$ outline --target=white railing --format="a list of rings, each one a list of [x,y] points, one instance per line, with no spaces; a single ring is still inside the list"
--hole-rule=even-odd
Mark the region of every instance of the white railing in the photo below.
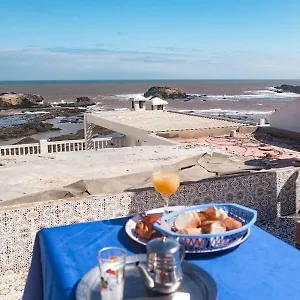
[[[4,146],[0,146],[0,156],[9,156],[22,155],[26,155],[39,154],[40,152],[40,144],[38,143],[34,143],[32,144],[24,144],[14,145]]]
[[[49,153],[66,152],[81,151],[85,150],[85,140],[83,139],[81,140],[69,140],[63,141],[47,142],[48,152]]]
[[[10,145],[6,146],[0,146],[0,156],[9,156],[30,155],[56,153],[66,152],[81,151],[85,151],[85,142],[84,138],[79,140],[70,140],[50,142],[46,140],[40,140],[39,143],[29,144]],[[100,149],[109,148],[117,148],[124,147],[125,143],[125,139],[122,135],[121,137],[114,137],[96,138],[92,140],[92,148],[96,150]]]

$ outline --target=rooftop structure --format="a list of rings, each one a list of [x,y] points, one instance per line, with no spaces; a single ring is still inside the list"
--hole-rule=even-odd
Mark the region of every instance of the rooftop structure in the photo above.
[[[153,105],[167,105],[168,103],[168,102],[158,97],[155,97],[151,99],[152,106]]]
[[[145,102],[149,100],[148,99],[141,95],[137,95],[134,97],[129,99],[131,102],[132,100],[132,110],[137,111],[144,111],[146,110],[146,106]]]
[[[168,105],[168,102],[158,97],[155,97],[151,99],[151,104],[152,110],[165,110],[167,105]]]
[[[149,144],[153,145],[166,144],[174,144],[171,140],[166,138],[171,138],[175,136],[192,137],[227,134],[232,130],[245,131],[254,131],[257,126],[241,122],[199,116],[174,112],[160,111],[142,111],[138,113],[127,111],[102,112],[89,114],[85,114],[85,123],[87,144],[92,131],[93,124],[124,134],[127,139],[128,143],[124,142],[128,146],[134,146],[142,144]]]

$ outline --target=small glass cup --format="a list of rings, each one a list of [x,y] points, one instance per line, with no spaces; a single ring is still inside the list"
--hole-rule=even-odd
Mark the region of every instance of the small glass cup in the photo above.
[[[98,253],[98,260],[100,271],[100,282],[101,300],[123,300],[124,284],[124,275],[126,260],[126,252],[124,249],[115,247],[108,247],[101,249]]]

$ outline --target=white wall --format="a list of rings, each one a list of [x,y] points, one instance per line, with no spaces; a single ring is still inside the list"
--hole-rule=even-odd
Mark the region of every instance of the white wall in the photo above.
[[[271,128],[275,128],[289,131],[294,132],[300,133],[300,98],[299,98],[290,103],[289,103],[284,107],[274,112],[270,117],[270,124]]]

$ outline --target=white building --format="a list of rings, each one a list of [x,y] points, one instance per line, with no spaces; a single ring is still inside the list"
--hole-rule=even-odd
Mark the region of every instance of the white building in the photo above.
[[[151,99],[151,106],[152,110],[165,110],[167,105],[168,105],[168,102],[158,97],[155,97]]]
[[[270,129],[275,133],[276,133],[287,136],[294,137],[293,135],[299,135],[300,133],[300,98],[299,98],[290,103],[289,103],[284,107],[277,110],[270,116]]]
[[[135,111],[145,111],[146,109],[146,101],[148,101],[148,99],[141,95],[138,95],[134,97],[129,99],[132,103],[132,110]]]

